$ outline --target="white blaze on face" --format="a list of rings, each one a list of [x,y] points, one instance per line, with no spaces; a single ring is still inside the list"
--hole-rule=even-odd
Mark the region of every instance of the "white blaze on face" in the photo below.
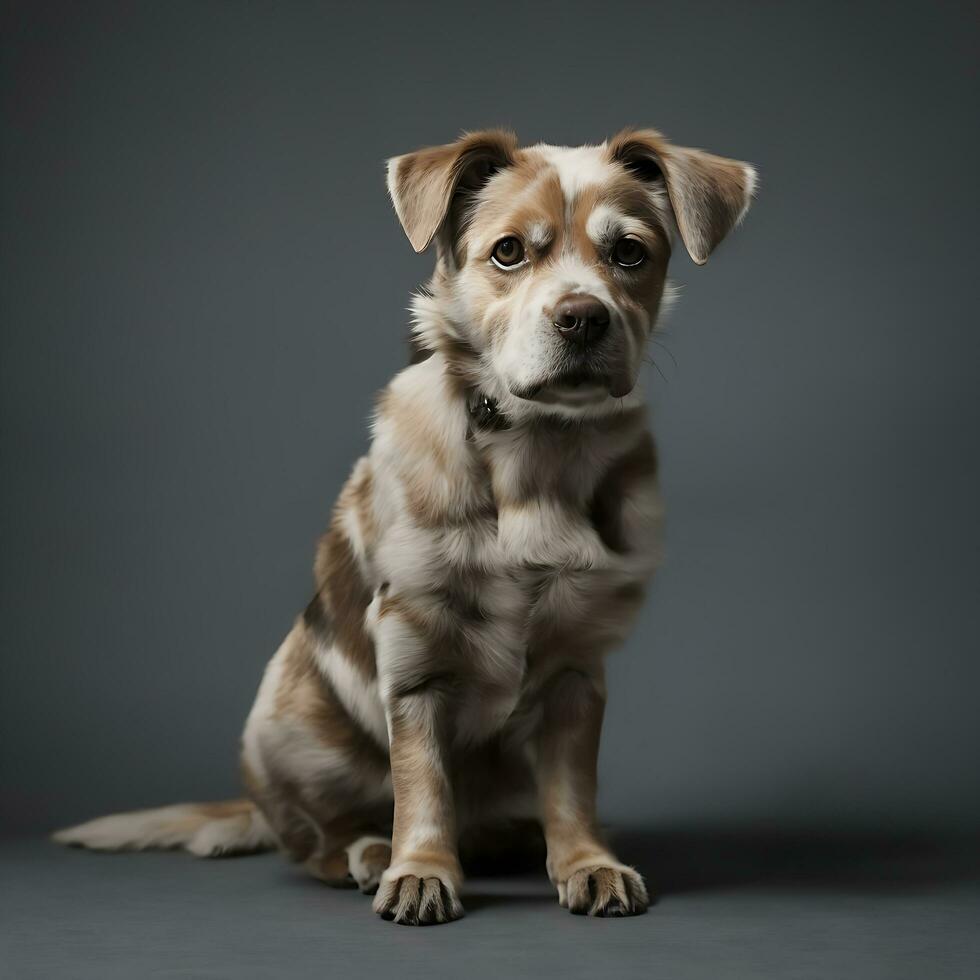
[[[602,148],[593,146],[569,147],[560,147],[543,144],[539,144],[531,149],[539,152],[556,170],[567,206],[587,187],[602,185],[609,182],[618,172],[608,160]]]

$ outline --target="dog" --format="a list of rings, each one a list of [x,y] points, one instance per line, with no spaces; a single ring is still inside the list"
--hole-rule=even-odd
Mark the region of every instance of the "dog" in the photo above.
[[[655,131],[630,129],[599,145],[521,147],[509,131],[483,131],[389,160],[388,187],[398,218],[416,253],[435,244],[436,272],[413,299],[412,359],[379,396],[370,450],[353,468],[315,555],[315,595],[267,666],[242,736],[242,768],[247,800],[185,805],[100,818],[55,834],[59,842],[107,850],[179,847],[209,857],[278,848],[326,884],[360,888],[383,918],[406,924],[443,923],[461,917],[462,859],[481,858],[491,866],[541,843],[560,904],[574,913],[613,917],[643,913],[649,901],[643,877],[613,854],[600,833],[596,811],[597,756],[605,702],[604,657],[628,634],[658,561],[662,511],[656,454],[637,383],[646,345],[668,291],[667,266],[676,236],[699,266],[744,216],[754,195],[756,171],[744,163],[672,144]]]

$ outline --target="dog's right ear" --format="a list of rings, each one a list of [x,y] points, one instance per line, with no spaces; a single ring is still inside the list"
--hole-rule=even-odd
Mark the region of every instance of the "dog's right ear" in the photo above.
[[[388,160],[387,185],[398,217],[415,251],[422,252],[430,243],[449,216],[454,196],[478,189],[495,172],[512,163],[517,147],[517,140],[513,133],[500,130],[490,130],[465,134],[454,143],[423,149]]]

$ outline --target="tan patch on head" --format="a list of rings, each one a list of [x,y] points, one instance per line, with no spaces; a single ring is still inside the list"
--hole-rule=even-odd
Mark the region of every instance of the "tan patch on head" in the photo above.
[[[560,246],[564,229],[566,204],[557,172],[543,161],[532,157],[522,157],[519,164],[502,173],[484,189],[472,210],[465,237],[467,246],[475,258],[486,262],[495,242],[508,235],[514,235],[527,245],[529,237],[546,238],[549,250]]]
[[[643,242],[650,258],[664,268],[670,255],[668,215],[655,196],[634,178],[625,174],[614,175],[606,184],[589,187],[576,198],[573,214],[575,240],[583,254],[594,253],[597,246],[608,248],[620,234],[630,234]],[[602,242],[596,243],[589,234],[589,221],[598,208],[605,209],[620,219],[618,232]]]

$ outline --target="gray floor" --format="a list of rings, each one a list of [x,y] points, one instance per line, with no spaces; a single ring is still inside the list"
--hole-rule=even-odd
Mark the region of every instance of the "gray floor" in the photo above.
[[[901,978],[953,980],[980,976],[980,890],[976,849],[911,840],[662,833],[619,835],[619,850],[658,883],[661,899],[646,916],[628,920],[589,920],[560,910],[543,875],[468,880],[465,896],[468,917],[450,926],[422,929],[401,928],[372,916],[366,897],[320,886],[274,855],[202,862],[182,854],[101,855],[60,849],[43,841],[8,841],[0,846],[0,974],[5,978],[118,978],[167,977],[221,978],[368,977],[498,977],[707,978]]]

